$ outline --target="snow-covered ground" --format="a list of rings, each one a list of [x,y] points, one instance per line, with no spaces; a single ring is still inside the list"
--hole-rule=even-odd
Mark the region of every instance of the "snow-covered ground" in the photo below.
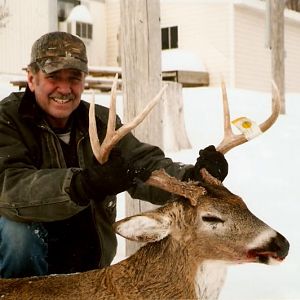
[[[224,289],[222,291],[220,300],[300,300],[300,236],[299,232],[300,208],[300,193],[298,185],[300,178],[300,160],[299,156],[300,140],[300,95],[292,94],[286,96],[286,115],[281,115],[276,123],[269,131],[246,144],[242,145],[225,155],[230,165],[230,172],[224,183],[232,192],[241,196],[253,213],[286,237],[290,243],[290,253],[282,264],[275,266],[267,266],[259,264],[240,265],[230,267]],[[184,98],[184,109],[186,129],[193,148],[166,154],[175,160],[187,163],[194,163],[196,159],[198,150],[210,144],[216,145],[220,142],[222,134],[222,113],[221,94],[219,88],[192,88],[183,90]],[[270,94],[259,93],[240,90],[228,90],[232,118],[246,116],[260,123],[267,117],[271,109]],[[17,89],[0,81],[0,95],[1,99],[11,91]],[[118,203],[118,218],[122,218],[124,214],[124,202],[121,194]],[[124,240],[119,238],[118,260],[124,256]],[[98,101],[107,105],[109,98],[96,96]],[[118,96],[118,112],[122,116],[122,108],[121,97]],[[84,99],[90,100],[91,94],[85,94]]]

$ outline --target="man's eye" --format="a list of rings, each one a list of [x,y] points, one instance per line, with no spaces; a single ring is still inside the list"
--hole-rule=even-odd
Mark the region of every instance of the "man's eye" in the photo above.
[[[54,80],[56,79],[56,76],[54,75],[49,75],[48,74],[47,79]]]
[[[81,77],[74,77],[70,79],[73,81],[81,81]]]

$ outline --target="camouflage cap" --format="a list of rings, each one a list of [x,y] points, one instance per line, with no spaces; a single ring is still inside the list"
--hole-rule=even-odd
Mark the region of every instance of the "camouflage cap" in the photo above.
[[[83,72],[88,73],[88,62],[86,52],[86,48],[84,44],[81,39],[75,36],[65,32],[52,32],[46,34],[42,36],[33,44],[31,52],[31,60],[30,64],[35,63],[39,66],[40,69],[46,73],[51,73],[63,69],[77,69]]]

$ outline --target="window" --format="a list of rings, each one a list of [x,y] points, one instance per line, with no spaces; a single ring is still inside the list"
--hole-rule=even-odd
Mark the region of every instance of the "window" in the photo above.
[[[162,28],[161,30],[162,46],[162,50],[178,48],[178,27],[176,26],[172,26],[174,27],[170,27]]]
[[[92,33],[93,35],[92,28],[92,24],[80,22],[76,22],[76,35],[77,35],[82,38],[92,39]]]

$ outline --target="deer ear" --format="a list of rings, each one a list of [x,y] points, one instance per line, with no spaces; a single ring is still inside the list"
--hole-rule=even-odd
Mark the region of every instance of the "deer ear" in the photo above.
[[[164,216],[165,217],[158,217],[156,214],[155,219],[153,216],[145,214],[146,215],[138,215],[127,218],[119,221],[114,224],[114,228],[117,233],[127,239],[140,242],[154,242],[162,239],[166,237],[170,232],[170,226],[171,222],[169,218]]]

